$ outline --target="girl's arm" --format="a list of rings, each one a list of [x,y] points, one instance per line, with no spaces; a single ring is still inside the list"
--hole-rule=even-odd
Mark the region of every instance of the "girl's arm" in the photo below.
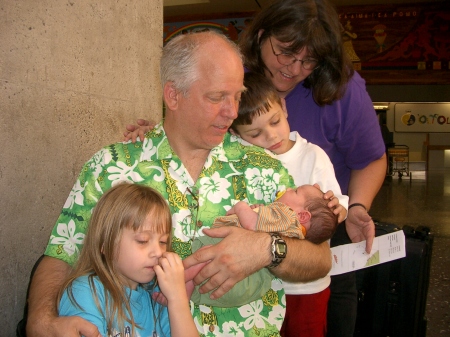
[[[176,253],[170,252],[165,252],[161,258],[158,265],[154,267],[157,277],[160,289],[167,299],[168,303],[168,310],[170,322],[171,336],[174,337],[199,337],[190,309],[190,304],[186,290],[183,264],[180,258]]]

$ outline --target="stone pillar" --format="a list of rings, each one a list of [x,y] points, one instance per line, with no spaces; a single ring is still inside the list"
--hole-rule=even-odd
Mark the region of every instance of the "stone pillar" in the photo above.
[[[2,146],[0,153],[0,291],[2,336],[15,336],[15,326],[22,315],[29,273],[36,259],[43,253],[52,227],[83,163],[104,145],[120,140],[124,125],[134,122],[138,116],[159,120],[162,114],[162,92],[160,86],[158,68],[162,44],[163,16],[163,0],[98,0],[94,1],[84,0],[22,0],[18,1],[0,0],[0,142]]]

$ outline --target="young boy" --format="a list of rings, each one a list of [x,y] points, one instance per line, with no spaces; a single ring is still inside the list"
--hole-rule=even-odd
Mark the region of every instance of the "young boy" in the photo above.
[[[245,141],[272,151],[288,170],[294,179],[294,183],[298,186],[306,184],[319,184],[323,190],[332,190],[340,203],[345,209],[341,211],[339,219],[341,221],[345,219],[348,202],[348,197],[341,194],[341,190],[335,176],[334,169],[328,156],[321,148],[313,144],[309,143],[296,132],[290,133],[290,129],[287,119],[287,113],[284,100],[280,98],[271,81],[264,76],[253,73],[246,73],[244,80],[247,91],[242,95],[237,118],[233,122],[230,132]],[[291,320],[300,321],[306,325],[322,325],[325,336],[327,316],[327,305],[330,294],[329,286],[330,282],[330,275],[312,282],[304,283],[296,283],[282,282],[285,288],[287,305],[287,311],[281,332],[282,336],[295,336],[297,332],[285,330]]]

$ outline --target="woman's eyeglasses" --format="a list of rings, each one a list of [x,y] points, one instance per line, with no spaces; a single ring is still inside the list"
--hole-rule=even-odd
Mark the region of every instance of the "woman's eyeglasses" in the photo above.
[[[307,58],[303,60],[298,59],[293,55],[289,53],[287,53],[281,52],[277,54],[274,49],[271,41],[271,37],[269,35],[269,40],[273,54],[277,57],[277,59],[280,64],[288,66],[295,63],[297,61],[301,63],[302,67],[306,70],[313,70],[317,68],[319,63],[316,59],[308,58]]]

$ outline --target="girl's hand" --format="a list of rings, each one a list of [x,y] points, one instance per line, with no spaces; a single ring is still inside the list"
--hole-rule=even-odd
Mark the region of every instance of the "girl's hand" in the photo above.
[[[134,125],[130,124],[126,126],[126,130],[123,134],[124,138],[123,137],[123,141],[128,141],[131,139],[132,143],[135,143],[137,139],[138,136],[141,141],[143,140],[146,133],[151,130],[155,127],[156,123],[149,120],[139,119],[136,121],[137,125]]]
[[[181,259],[175,252],[165,252],[159,260],[159,264],[154,267],[155,272],[157,276],[159,286],[162,292],[167,299],[169,305],[171,301],[176,301],[183,300],[188,301],[186,290],[184,267]]]

